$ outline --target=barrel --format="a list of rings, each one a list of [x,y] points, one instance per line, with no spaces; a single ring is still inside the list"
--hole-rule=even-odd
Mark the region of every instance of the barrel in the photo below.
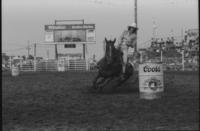
[[[57,65],[59,73],[60,72],[64,72],[65,70],[65,60],[63,59],[58,59],[58,65]]]
[[[163,74],[163,67],[162,63],[151,63],[147,62],[145,63],[139,64],[139,88],[140,98],[143,99],[147,99],[149,100],[161,98],[161,95],[162,97],[164,91]]]
[[[19,74],[19,67],[17,66],[12,66],[11,75],[14,76],[18,76]]]

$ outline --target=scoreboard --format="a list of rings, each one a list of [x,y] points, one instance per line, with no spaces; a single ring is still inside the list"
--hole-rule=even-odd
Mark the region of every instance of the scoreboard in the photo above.
[[[62,25],[45,25],[45,42],[58,42],[56,43],[63,42],[94,42],[94,44],[96,40],[95,31],[95,24],[64,24]]]

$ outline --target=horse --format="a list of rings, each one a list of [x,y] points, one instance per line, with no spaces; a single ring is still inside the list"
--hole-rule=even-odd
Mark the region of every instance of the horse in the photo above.
[[[97,66],[98,70],[98,74],[93,81],[93,88],[97,90],[98,88],[101,92],[103,88],[102,84],[105,85],[109,83],[109,82],[115,78],[120,76],[122,71],[122,58],[123,54],[121,50],[115,48],[114,43],[116,42],[116,38],[113,40],[107,40],[107,38],[105,38],[105,42],[106,46],[105,53],[104,57],[99,61],[98,60]],[[134,69],[132,65],[128,62],[126,66],[125,73],[125,79],[121,80],[122,79],[119,79],[117,85],[114,87],[112,88],[114,89],[119,86],[127,80],[132,76]],[[102,80],[99,80],[100,79]]]

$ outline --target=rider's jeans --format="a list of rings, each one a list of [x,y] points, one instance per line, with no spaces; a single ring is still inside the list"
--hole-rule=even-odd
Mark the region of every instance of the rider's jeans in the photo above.
[[[125,45],[121,45],[121,50],[123,53],[123,65],[124,67],[127,63],[128,53],[128,46],[124,44]]]

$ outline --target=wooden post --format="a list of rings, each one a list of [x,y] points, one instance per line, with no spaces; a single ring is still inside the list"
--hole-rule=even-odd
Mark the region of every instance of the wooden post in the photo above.
[[[161,48],[161,62],[163,62],[163,52]]]
[[[57,49],[57,44],[55,44],[55,59],[58,59],[58,55],[56,54],[58,54]]]
[[[83,58],[85,61],[85,44],[83,44]]]

